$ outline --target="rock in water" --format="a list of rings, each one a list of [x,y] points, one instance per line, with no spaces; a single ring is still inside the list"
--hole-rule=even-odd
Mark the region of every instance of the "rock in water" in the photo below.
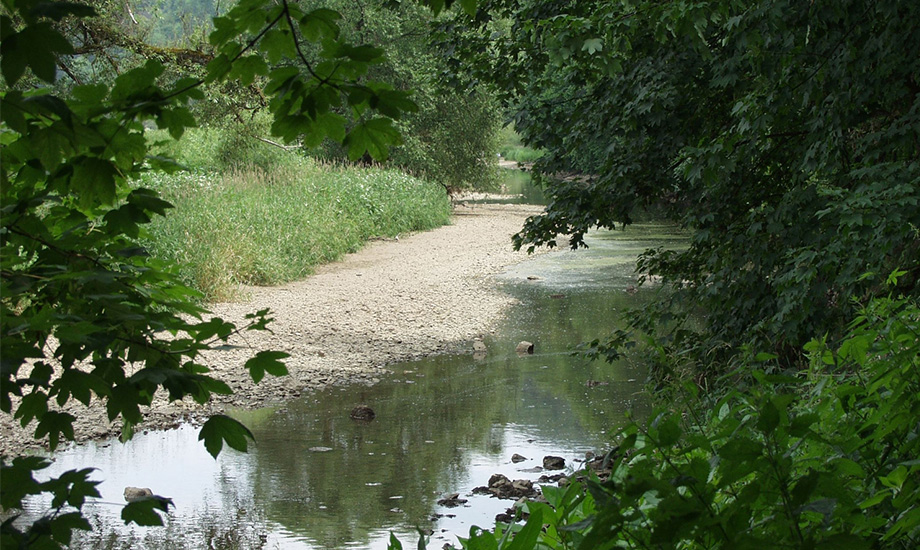
[[[515,453],[511,458],[512,463],[517,463],[522,462],[527,460],[527,458],[519,454]]]
[[[351,411],[350,417],[357,420],[368,421],[372,420],[376,417],[376,413],[369,407],[365,405],[358,405]]]
[[[437,501],[437,504],[442,506],[449,507],[453,508],[459,506],[468,502],[468,500],[459,498],[459,493],[452,493],[444,498]]]
[[[126,487],[124,491],[124,497],[127,502],[133,502],[145,499],[153,496],[151,489],[147,488],[130,487]]]
[[[565,461],[562,457],[552,456],[546,456],[543,460],[543,465],[544,469],[549,470],[560,470],[565,468]]]
[[[511,481],[507,477],[502,474],[493,474],[490,478],[488,482],[488,487],[490,488],[506,486],[511,484]]]
[[[521,341],[516,347],[516,351],[519,355],[530,354],[534,354],[534,344],[530,342],[525,341]]]

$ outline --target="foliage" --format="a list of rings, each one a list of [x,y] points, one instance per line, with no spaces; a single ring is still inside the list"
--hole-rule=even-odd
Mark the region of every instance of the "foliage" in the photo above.
[[[255,165],[241,166],[223,173],[200,173],[148,176],[143,181],[178,206],[175,213],[152,223],[148,247],[151,255],[179,268],[180,279],[204,294],[206,300],[227,299],[240,284],[270,285],[299,279],[309,274],[317,266],[357,250],[371,237],[394,237],[402,233],[433,228],[449,221],[449,202],[440,186],[416,179],[392,169],[321,166],[294,153],[281,152],[282,157],[268,170]]]
[[[278,169],[282,172],[295,168],[297,163],[302,157],[296,147],[292,149],[286,149],[275,144],[262,141],[253,137],[268,135],[270,124],[268,117],[256,116],[243,127],[229,127],[210,125],[205,127],[188,129],[180,142],[171,140],[163,130],[152,130],[147,133],[153,155],[164,156],[173,159],[185,169],[175,175],[181,178],[189,173],[199,174],[208,173],[219,175],[238,170],[252,168],[270,172]]]
[[[205,320],[194,294],[138,243],[152,218],[164,215],[171,205],[149,190],[131,183],[147,170],[173,167],[169,161],[149,155],[144,124],[155,125],[177,140],[197,122],[188,107],[202,96],[199,87],[231,78],[249,84],[257,77],[268,79],[265,91],[273,117],[272,132],[286,140],[317,144],[327,136],[345,144],[351,159],[367,154],[383,159],[399,138],[391,121],[415,106],[404,92],[364,79],[369,67],[381,60],[381,50],[367,45],[354,45],[339,39],[338,13],[323,9],[306,12],[293,3],[244,0],[217,20],[209,39],[216,52],[203,78],[184,78],[161,87],[164,68],[156,56],[108,81],[84,82],[72,76],[74,87],[52,89],[59,71],[70,72],[63,60],[79,53],[70,41],[93,34],[78,32],[80,21],[91,21],[96,10],[82,3],[4,0],[0,28],[3,77],[0,182],[0,259],[2,263],[0,343],[2,382],[0,409],[25,425],[36,423],[35,437],[53,449],[73,435],[74,416],[65,411],[69,402],[103,403],[111,420],[122,418],[126,438],[161,388],[170,401],[189,397],[202,404],[214,393],[229,393],[229,386],[211,377],[199,357],[238,331],[263,330],[270,319],[266,310],[252,315],[242,328],[215,318]],[[58,547],[69,542],[72,530],[89,528],[79,511],[86,497],[96,495],[86,469],[38,484],[32,474],[45,466],[40,460],[1,458],[3,509],[21,508],[24,497],[50,491],[53,510],[36,522],[23,526],[6,520],[0,529],[3,546]],[[240,423],[219,416],[201,432],[206,447],[215,455],[224,444],[244,449],[248,432]],[[165,510],[169,500],[158,497],[124,509],[124,520],[147,524],[160,521],[154,509]],[[283,354],[257,354],[248,365],[254,377],[284,373]],[[340,105],[354,112],[355,125],[346,129],[344,117],[332,110]],[[318,58],[308,60],[302,52],[306,42],[319,45]],[[439,10],[445,2],[427,2]]]
[[[481,91],[463,95],[451,95],[436,89],[432,90],[430,85],[418,88],[426,94],[416,97],[420,107],[419,112],[409,117],[401,129],[405,137],[404,144],[394,149],[393,161],[403,169],[440,183],[450,191],[462,189],[490,190],[497,186],[498,177],[493,156],[497,148],[497,132],[499,124],[499,112],[494,98]]]
[[[524,163],[531,163],[538,159],[543,153],[523,145],[520,135],[510,127],[505,127],[500,134],[500,138],[499,153],[502,159]]]
[[[547,503],[528,502],[519,511],[531,514],[524,525],[498,526],[492,532],[473,527],[461,547],[472,550],[489,549],[721,548],[916,549],[920,535],[920,437],[920,306],[908,299],[877,298],[861,309],[840,345],[831,349],[822,338],[808,342],[809,369],[791,374],[775,371],[776,357],[768,353],[749,358],[749,367],[731,375],[737,387],[722,395],[701,395],[690,385],[684,402],[660,409],[645,424],[629,423],[618,435],[619,444],[604,460],[611,473],[605,481],[590,472],[581,472],[582,480],[567,487],[543,487]]]
[[[369,77],[390,82],[400,90],[412,90],[412,98],[419,110],[408,114],[396,123],[404,142],[394,148],[391,163],[410,173],[438,182],[450,189],[472,188],[483,189],[495,186],[496,176],[493,159],[500,122],[500,114],[496,100],[492,95],[478,89],[460,92],[440,85],[437,80],[439,58],[431,48],[428,29],[434,19],[431,13],[414,3],[392,3],[368,1],[323,1],[315,4],[333,8],[343,14],[342,31],[349,39],[379,44],[385,53],[385,60],[369,69]],[[345,151],[328,141],[320,154],[323,159],[343,159]]]
[[[857,317],[846,340],[833,351],[820,339],[809,342],[810,371],[795,376],[739,373],[744,385],[715,401],[687,407],[684,413],[663,410],[644,427],[634,425],[625,429],[610,481],[589,486],[596,501],[603,503],[583,544],[591,548],[613,547],[613,540],[624,540],[634,547],[733,548],[793,547],[802,548],[916,548],[920,534],[920,493],[915,489],[918,482],[917,443],[920,380],[917,376],[920,353],[920,311],[914,302],[884,298],[872,302]],[[771,364],[776,357],[764,354],[758,358]]]
[[[553,2],[526,0],[489,2],[473,21],[460,16],[442,27],[447,77],[490,83],[514,111],[513,121],[527,144],[548,151],[537,164],[552,199],[546,214],[532,218],[515,240],[518,247],[554,246],[559,235],[569,235],[575,247],[589,228],[629,224],[639,209],[657,203],[692,232],[692,244],[685,252],[649,251],[640,266],[644,273],[659,275],[676,291],[653,312],[659,321],[698,308],[707,311],[702,333],[668,333],[675,351],[693,352],[701,359],[733,356],[743,343],[774,350],[787,364],[801,359],[801,346],[815,334],[839,335],[853,308],[850,296],[866,299],[882,291],[884,274],[901,265],[909,272],[900,279],[900,290],[916,296],[920,265],[916,260],[920,246],[920,56],[917,4],[896,1],[738,2],[728,0],[679,2]],[[551,176],[573,172],[583,177],[558,179]]]

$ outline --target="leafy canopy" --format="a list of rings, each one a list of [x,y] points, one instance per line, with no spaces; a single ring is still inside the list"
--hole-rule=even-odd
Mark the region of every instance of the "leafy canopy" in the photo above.
[[[853,309],[850,296],[864,300],[883,291],[886,273],[905,268],[898,290],[917,296],[920,270],[920,55],[917,2],[888,1],[740,2],[728,0],[679,2],[619,1],[557,2],[525,0],[492,3],[473,20],[459,17],[443,28],[446,74],[460,84],[466,81],[490,82],[512,109],[515,125],[528,144],[548,151],[537,164],[551,201],[545,214],[531,218],[515,241],[518,247],[554,246],[562,234],[578,247],[586,230],[628,224],[647,207],[678,221],[693,235],[686,251],[648,251],[639,265],[643,273],[658,275],[676,291],[652,313],[661,321],[699,309],[705,312],[701,331],[686,323],[668,324],[677,330],[657,332],[673,349],[729,357],[744,343],[778,352],[786,363],[801,359],[800,347],[815,334],[840,334]]]
[[[323,8],[307,11],[290,1],[243,0],[216,22],[209,39],[215,52],[203,78],[164,79],[164,65],[154,58],[109,80],[54,87],[64,59],[76,53],[68,22],[92,18],[97,12],[87,4],[38,0],[4,0],[0,21],[2,77],[0,125],[0,187],[0,306],[0,409],[26,426],[35,423],[35,437],[52,449],[73,436],[75,417],[66,410],[71,402],[103,404],[110,420],[121,419],[126,438],[159,392],[172,401],[189,397],[200,403],[231,388],[211,376],[203,355],[242,331],[265,330],[271,316],[266,309],[251,315],[242,327],[206,315],[192,291],[180,284],[170,268],[150,259],[140,244],[151,218],[164,215],[172,206],[150,190],[135,186],[135,180],[143,171],[175,168],[174,162],[150,155],[144,131],[149,124],[165,130],[176,140],[197,123],[189,106],[202,98],[202,85],[235,79],[250,84],[258,76],[268,81],[264,89],[274,121],[271,131],[285,140],[329,138],[345,144],[352,159],[368,153],[381,160],[401,138],[391,122],[415,108],[407,93],[364,78],[370,67],[383,61],[378,47],[341,40],[337,12]],[[6,520],[0,529],[3,546],[57,546],[69,543],[71,530],[90,528],[79,512],[85,498],[99,496],[88,469],[71,472],[39,484],[32,474],[48,466],[41,458],[2,458],[2,508],[19,510],[28,495],[52,493],[52,511],[26,527]],[[225,444],[244,451],[252,434],[236,420],[217,415],[204,423],[200,438],[215,457]],[[158,512],[167,511],[170,500],[156,497],[125,507],[123,519],[146,525],[160,523]],[[245,364],[254,379],[285,374],[284,353],[261,351]],[[351,109],[357,123],[347,129],[339,109]],[[428,2],[437,11],[450,2]],[[308,45],[316,55],[306,56]]]

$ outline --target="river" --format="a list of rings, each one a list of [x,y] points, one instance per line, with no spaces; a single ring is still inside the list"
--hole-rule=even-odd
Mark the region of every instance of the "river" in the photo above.
[[[626,362],[611,365],[571,356],[575,344],[604,336],[617,322],[618,314],[643,303],[654,289],[626,292],[635,283],[634,264],[637,254],[650,246],[679,246],[681,240],[668,225],[636,224],[623,231],[594,232],[588,236],[589,249],[537,257],[512,267],[499,278],[499,284],[520,301],[495,333],[484,336],[485,355],[436,356],[425,360],[391,365],[390,375],[374,386],[343,386],[304,396],[280,407],[235,413],[253,431],[256,441],[248,453],[225,450],[216,462],[206,453],[193,427],[139,434],[125,445],[115,442],[87,443],[55,454],[51,474],[92,464],[103,497],[85,507],[95,531],[80,537],[74,547],[117,548],[270,548],[293,549],[343,548],[384,549],[392,531],[406,545],[416,545],[419,529],[430,535],[429,548],[439,548],[468,533],[471,526],[492,527],[495,516],[514,502],[470,494],[474,487],[485,485],[492,474],[537,480],[544,455],[562,456],[571,472],[589,451],[604,452],[610,445],[611,436],[630,414],[640,417],[648,412],[641,369]],[[172,498],[175,504],[164,529],[120,526],[119,514],[124,486],[150,487],[155,493]],[[374,421],[362,424],[348,417],[356,401],[366,403],[378,413]],[[469,502],[450,509],[436,502],[454,491]],[[535,343],[534,355],[517,356],[514,346],[523,339]],[[515,452],[528,460],[512,464]]]

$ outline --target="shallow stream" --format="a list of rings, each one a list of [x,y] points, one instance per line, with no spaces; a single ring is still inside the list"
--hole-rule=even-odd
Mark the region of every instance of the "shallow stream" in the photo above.
[[[205,451],[194,428],[140,434],[124,445],[113,442],[83,444],[56,454],[52,473],[94,465],[103,498],[85,508],[97,529],[75,547],[146,548],[385,548],[391,531],[408,547],[416,544],[419,529],[431,534],[429,548],[438,548],[468,533],[471,526],[492,527],[495,516],[514,502],[470,494],[474,487],[486,485],[491,474],[502,473],[511,479],[537,479],[544,455],[563,456],[570,472],[589,451],[603,452],[628,413],[641,416],[647,412],[642,390],[645,373],[627,364],[610,365],[572,357],[568,352],[577,343],[606,335],[620,311],[641,304],[654,289],[626,292],[635,283],[634,262],[637,254],[649,246],[678,246],[681,240],[667,225],[639,224],[618,232],[598,232],[588,236],[589,249],[541,256],[513,267],[500,277],[500,284],[521,301],[494,334],[485,335],[486,355],[437,356],[421,361],[392,365],[392,374],[373,387],[338,387],[306,396],[277,408],[236,413],[255,435],[256,442],[247,454],[225,450],[216,462]],[[173,498],[175,505],[165,528],[124,527],[118,518],[125,486],[149,487],[157,494]],[[361,424],[348,417],[353,406],[364,402],[378,413],[374,421]],[[453,509],[436,502],[454,491],[469,502]],[[513,349],[521,339],[535,343],[535,354],[519,357]],[[516,464],[510,461],[515,452],[529,459]]]

